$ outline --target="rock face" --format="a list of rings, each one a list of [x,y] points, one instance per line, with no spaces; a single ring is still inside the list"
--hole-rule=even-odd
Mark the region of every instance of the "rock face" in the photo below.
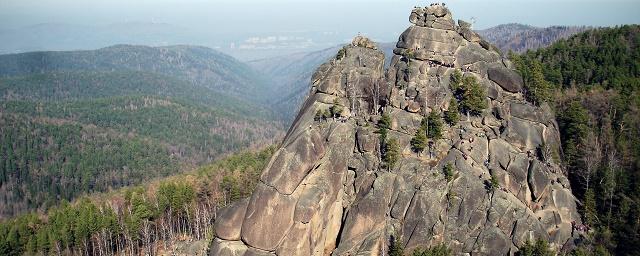
[[[387,255],[390,236],[399,237],[408,251],[444,243],[458,253],[497,255],[513,253],[529,239],[545,239],[558,249],[572,241],[572,221],[579,222],[575,201],[566,178],[556,160],[542,160],[537,155],[541,148],[554,153],[559,151],[559,135],[553,114],[548,107],[536,107],[526,102],[520,91],[522,81],[507,62],[463,22],[456,26],[448,9],[439,4],[411,11],[410,22],[414,24],[401,34],[389,71],[383,71],[384,55],[369,39],[359,36],[341,50],[334,59],[318,68],[312,79],[311,91],[283,142],[262,174],[258,187],[250,199],[238,202],[221,210],[215,226],[218,233],[211,246],[212,255]],[[488,108],[478,116],[464,116],[457,126],[445,128],[443,139],[435,141],[429,152],[419,156],[411,151],[409,143],[424,116],[433,111],[441,112],[447,109],[452,96],[448,79],[455,69],[467,76],[474,76],[487,91]],[[393,169],[383,168],[376,124],[383,112],[393,119],[388,136],[399,141],[402,155]],[[333,108],[341,117],[314,121],[315,114]],[[450,162],[456,171],[452,179],[447,182],[442,170]],[[492,177],[498,181],[499,187],[491,191],[487,187]]]

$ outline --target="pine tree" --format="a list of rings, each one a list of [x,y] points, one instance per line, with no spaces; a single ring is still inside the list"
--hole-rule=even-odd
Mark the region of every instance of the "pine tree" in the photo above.
[[[335,118],[335,117],[339,117],[341,116],[343,111],[343,107],[339,105],[337,100],[334,100],[333,104],[329,109],[330,112],[332,117]]]
[[[449,182],[453,179],[454,173],[454,169],[452,164],[451,163],[447,163],[444,167],[443,169],[443,173],[447,182]]]
[[[390,170],[394,168],[400,156],[400,152],[399,145],[397,140],[393,138],[391,138],[386,145],[385,149],[386,148],[385,152],[383,156],[383,160],[386,164],[388,169]]]
[[[551,249],[547,241],[542,239],[538,239],[534,242],[536,243],[531,243],[531,241],[526,241],[524,246],[522,246],[518,252],[517,251],[516,255],[521,256],[554,256],[555,252]]]
[[[528,100],[537,105],[539,105],[544,102],[547,102],[551,100],[552,92],[552,87],[550,83],[546,81],[543,73],[542,64],[537,60],[531,62],[529,69],[530,69],[529,76],[525,78],[525,82],[526,96]]]
[[[322,114],[324,119],[332,118],[331,117],[331,111],[330,113],[329,109],[325,109]]]
[[[461,89],[462,85],[462,73],[458,70],[457,69],[451,74],[450,81],[450,88],[454,93],[454,95]]]
[[[499,182],[497,178],[493,175],[490,176],[492,177],[488,180],[485,180],[485,188],[486,188],[488,192],[493,192],[497,189],[499,188]]]
[[[378,122],[378,131],[380,138],[381,148],[384,148],[384,146],[386,142],[388,131],[391,127],[391,120],[388,114],[384,113],[386,114],[382,114],[381,118]]]
[[[422,250],[419,248],[414,251],[412,255],[413,256],[448,256],[452,255],[452,250],[448,248],[445,244],[440,244],[424,250]]]
[[[584,197],[584,201],[582,209],[582,215],[585,223],[588,225],[592,226],[596,224],[597,218],[596,200],[595,195],[593,189],[590,189],[585,192]]]
[[[488,107],[486,99],[487,95],[485,90],[478,82],[474,76],[463,76],[459,70],[457,70],[450,76],[450,87],[455,97],[459,102],[459,107],[462,112],[474,115],[479,115],[482,111]]]
[[[437,140],[438,139],[442,138],[443,126],[442,119],[439,114],[435,111],[431,111],[427,118],[423,118],[422,122],[421,123],[421,128],[426,130],[427,132],[426,136],[431,139]]]
[[[469,113],[473,115],[479,115],[482,111],[488,107],[486,99],[486,92],[473,76],[468,76],[463,78],[464,90],[462,97],[461,104],[461,108],[465,113]]]
[[[457,124],[459,120],[459,112],[458,103],[456,99],[452,98],[449,105],[448,109],[444,112],[444,120],[451,126],[453,126]]]
[[[413,137],[410,142],[413,150],[417,153],[420,154],[426,148],[427,144],[427,140],[428,140],[425,134],[426,132],[422,129],[418,129]]]

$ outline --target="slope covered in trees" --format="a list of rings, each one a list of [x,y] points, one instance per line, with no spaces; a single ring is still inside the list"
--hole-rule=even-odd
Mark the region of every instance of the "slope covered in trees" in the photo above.
[[[593,232],[585,238],[585,250],[596,252],[608,251],[620,255],[630,255],[640,250],[640,173],[640,25],[626,25],[621,27],[591,30],[560,41],[546,48],[511,57],[523,76],[529,99],[538,104],[548,102],[555,106],[562,139],[565,164],[573,184],[573,191],[581,201],[583,220]]]
[[[486,29],[477,31],[481,36],[496,46],[504,52],[514,51],[520,53],[548,46],[560,39],[566,38],[591,28],[584,26],[553,26],[543,28],[514,23],[500,25]]]
[[[49,210],[43,215],[32,213],[13,218],[0,223],[0,255],[45,254],[112,255],[117,253],[125,255],[130,254],[159,255],[163,252],[177,250],[177,241],[182,239],[203,240],[204,248],[208,244],[208,240],[213,234],[213,222],[216,217],[216,209],[241,198],[248,196],[254,190],[259,174],[266,165],[274,150],[272,146],[261,150],[241,152],[183,174],[157,180],[142,186],[134,186],[106,194],[99,194],[77,200],[71,203],[65,202]]]
[[[153,178],[167,176],[177,171],[206,163],[228,153],[256,144],[271,143],[283,129],[269,110],[249,98],[245,100],[220,93],[204,84],[216,85],[217,81],[214,77],[189,77],[190,72],[208,74],[206,70],[191,66],[180,71],[179,62],[159,63],[154,54],[165,50],[140,47],[152,52],[115,52],[100,50],[93,52],[63,52],[41,53],[44,64],[34,64],[36,53],[0,56],[0,62],[7,65],[9,59],[14,61],[13,69],[1,69],[0,86],[0,170],[0,219],[32,209],[46,209],[63,199],[71,200],[85,193],[98,192],[130,185],[136,185]],[[235,84],[252,82],[233,78],[244,76],[243,69],[234,70],[233,65],[226,67],[209,67],[221,72],[219,78]],[[131,54],[148,61],[143,72],[131,68],[135,64],[117,62],[129,58]],[[247,88],[259,86],[255,84],[236,85]],[[172,63],[178,67],[173,71],[168,71]],[[205,62],[216,63],[215,58]]]
[[[80,51],[53,51],[0,55],[0,77],[16,76],[66,71],[140,71],[168,75],[194,84],[198,86],[208,88],[220,93],[243,99],[264,99],[268,91],[266,80],[258,73],[245,64],[240,62],[229,56],[206,47],[181,45],[177,46],[157,47],[126,45],[117,45],[96,50]]]

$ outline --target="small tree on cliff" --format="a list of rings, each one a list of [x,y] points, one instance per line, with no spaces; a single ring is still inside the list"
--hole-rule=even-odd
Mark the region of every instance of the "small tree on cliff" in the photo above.
[[[448,163],[444,166],[443,171],[443,173],[447,182],[449,182],[453,179],[454,175],[454,169],[452,163]]]
[[[400,151],[398,141],[395,139],[391,138],[386,144],[384,153],[383,157],[383,161],[386,163],[386,167],[390,170],[394,167],[398,160],[400,156]]]
[[[485,90],[484,90],[473,76],[463,77],[464,90],[461,103],[461,108],[465,113],[469,113],[475,115],[479,115],[482,111],[488,107],[486,99],[486,94]]]
[[[388,132],[391,126],[391,122],[390,118],[388,114],[382,114],[381,118],[378,122],[378,132],[380,136],[381,149],[382,148],[384,148],[384,144],[385,144]]]
[[[452,98],[450,102],[449,107],[444,113],[444,118],[447,123],[451,126],[453,126],[457,124],[459,120],[459,110],[458,103],[456,99]]]
[[[443,125],[442,120],[439,114],[435,111],[431,111],[429,115],[425,118],[424,117],[421,123],[421,128],[425,130],[426,130],[426,135],[428,138],[436,140],[442,138]]]
[[[323,117],[325,120],[329,118],[331,118],[331,111],[330,113],[329,109],[325,109],[323,112]]]
[[[454,96],[459,102],[459,106],[463,113],[468,113],[474,115],[479,115],[482,111],[488,107],[486,99],[487,95],[485,90],[478,82],[474,76],[463,76],[459,70],[457,70],[451,75],[450,82],[450,87],[453,92]]]
[[[448,256],[452,255],[452,250],[448,248],[445,244],[440,244],[427,249],[422,250],[421,248],[416,249],[413,253],[412,256]]]
[[[415,136],[411,139],[411,146],[414,151],[419,155],[426,148],[428,140],[425,134],[426,133],[424,129],[420,128],[416,132]]]

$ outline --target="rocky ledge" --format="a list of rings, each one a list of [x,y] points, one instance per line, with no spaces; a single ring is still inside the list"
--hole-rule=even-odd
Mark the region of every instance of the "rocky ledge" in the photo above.
[[[335,58],[319,67],[312,79],[311,91],[283,142],[262,174],[258,187],[251,197],[220,210],[215,224],[216,234],[211,246],[210,255],[386,255],[391,237],[397,237],[409,251],[445,243],[458,254],[498,255],[512,254],[528,240],[544,239],[557,249],[571,245],[573,231],[571,223],[580,220],[569,184],[556,158],[547,157],[560,149],[558,127],[549,106],[535,106],[525,101],[522,92],[522,80],[505,59],[461,21],[456,24],[446,6],[434,5],[411,11],[411,26],[400,36],[389,70],[384,72],[384,56],[370,40],[360,36],[340,51]],[[443,138],[435,141],[427,154],[418,155],[411,150],[410,141],[424,117],[433,111],[443,112],[448,109],[453,94],[450,88],[450,77],[456,70],[477,80],[486,94],[487,108],[477,115],[464,116],[458,124],[444,129]],[[399,142],[401,156],[393,168],[383,168],[377,124],[383,112],[392,118],[388,136]],[[442,171],[447,164],[451,164],[455,173],[448,180]],[[486,189],[491,180],[495,182],[494,189]],[[340,117],[321,117],[328,112]],[[551,153],[540,158],[540,150]]]

